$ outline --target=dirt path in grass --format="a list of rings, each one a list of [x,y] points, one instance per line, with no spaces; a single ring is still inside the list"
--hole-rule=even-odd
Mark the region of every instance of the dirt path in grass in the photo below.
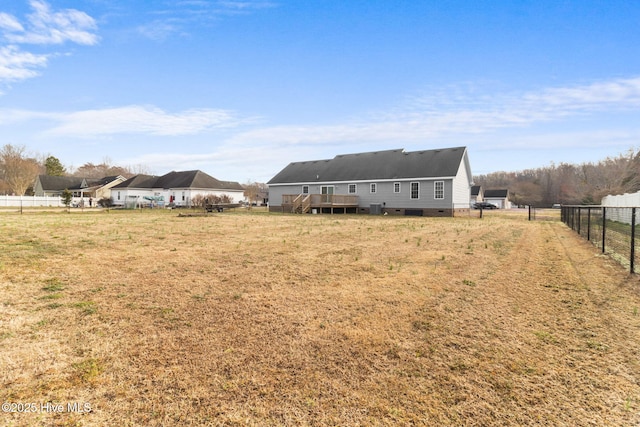
[[[617,264],[599,254],[589,243],[582,241],[559,223],[530,223],[519,227],[522,233],[495,263],[484,269],[467,294],[467,302],[476,309],[457,308],[458,318],[446,325],[443,348],[451,347],[458,350],[445,359],[451,371],[464,373],[454,379],[466,390],[481,390],[483,405],[466,405],[458,403],[453,411],[463,420],[495,418],[496,424],[511,425],[617,425],[640,421],[637,411],[640,372],[639,355],[640,324],[637,314],[638,279],[625,274]],[[468,397],[461,395],[461,402],[468,402]]]

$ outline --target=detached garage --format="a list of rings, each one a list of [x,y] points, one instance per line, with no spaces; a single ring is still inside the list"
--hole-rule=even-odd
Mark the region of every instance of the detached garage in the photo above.
[[[484,193],[484,201],[496,205],[500,209],[511,209],[511,202],[507,199],[509,199],[509,194],[508,189],[500,189],[496,190],[486,190]]]

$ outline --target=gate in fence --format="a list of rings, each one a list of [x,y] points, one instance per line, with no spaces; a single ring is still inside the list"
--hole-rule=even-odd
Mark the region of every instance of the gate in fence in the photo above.
[[[607,254],[620,263],[629,267],[630,272],[634,274],[637,261],[636,256],[638,252],[636,247],[638,243],[636,238],[637,232],[636,228],[639,224],[637,216],[640,212],[640,208],[634,207],[577,206],[561,206],[561,220],[574,231],[601,249],[603,253]]]

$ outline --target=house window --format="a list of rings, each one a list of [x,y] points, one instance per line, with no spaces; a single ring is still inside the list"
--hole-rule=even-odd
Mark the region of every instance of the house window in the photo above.
[[[309,186],[307,185],[303,185],[302,188],[302,194],[309,194]]]
[[[394,193],[400,193],[401,191],[401,184],[398,182],[396,182],[393,184],[394,188]]]
[[[413,199],[419,199],[419,182],[411,182],[410,185],[410,198]]]
[[[370,186],[370,193],[376,193],[377,191],[377,184],[375,183],[371,183]]]
[[[444,199],[444,181],[435,181],[434,184],[434,199]]]
[[[185,193],[183,190],[182,195],[182,201],[185,201]]]
[[[356,194],[357,190],[357,188],[356,184],[349,184],[348,187],[348,193],[351,194]]]
[[[121,200],[121,194],[119,190],[117,193],[117,199],[118,201]]]

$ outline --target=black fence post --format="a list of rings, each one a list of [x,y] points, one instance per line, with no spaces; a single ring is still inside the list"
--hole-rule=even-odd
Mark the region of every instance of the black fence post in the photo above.
[[[634,207],[632,208],[631,231],[631,237],[630,260],[630,272],[634,274],[634,269],[635,247],[635,236],[636,214],[636,208]]]
[[[578,213],[577,218],[577,232],[580,236],[581,232],[581,209],[579,206],[577,209]]]
[[[605,247],[606,227],[606,209],[603,205],[602,210],[602,252],[604,255],[605,251]]]
[[[591,218],[591,209],[589,206],[587,209],[587,240],[590,241],[591,241]]]

